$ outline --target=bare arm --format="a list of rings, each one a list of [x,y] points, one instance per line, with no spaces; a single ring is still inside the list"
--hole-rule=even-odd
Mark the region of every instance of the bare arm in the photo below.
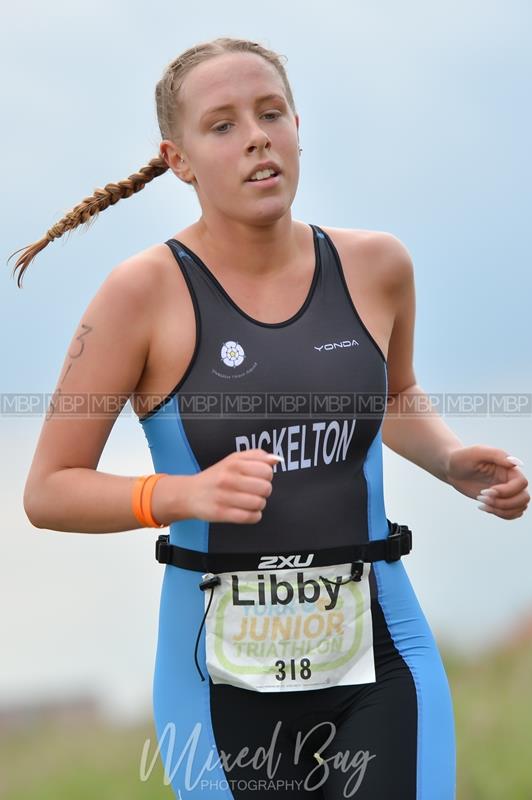
[[[382,428],[382,440],[390,449],[446,482],[450,454],[464,445],[432,407],[426,394],[416,381],[413,365],[413,350],[415,315],[415,292],[413,263],[408,251],[399,239],[389,234],[382,241],[382,253],[387,262],[388,280],[388,290],[392,293],[395,310],[395,318],[388,350],[388,405]]]
[[[24,510],[34,527],[63,531],[98,533],[125,531],[143,527],[133,515],[131,501],[133,484],[138,476],[120,476],[96,471],[101,454],[115,421],[138,383],[148,356],[152,315],[157,286],[157,263],[146,264],[147,255],[139,254],[119,264],[106,279],[88,306],[70,343],[56,389],[42,428],[24,490]],[[152,509],[156,520],[165,523],[188,516],[184,505],[188,476],[167,476],[159,480],[153,492]],[[67,411],[67,401],[75,397],[79,404],[76,410]],[[105,413],[94,413],[98,407]]]
[[[46,482],[41,488],[41,507],[36,511],[30,511],[30,501],[23,500],[28,518],[35,527],[59,531],[86,533],[109,533],[137,529],[143,527],[132,512],[132,494],[135,477],[124,477],[87,468],[74,467],[54,471],[46,478]],[[185,510],[188,493],[187,484],[190,479],[188,475],[173,475],[159,479],[153,491],[152,510],[156,521],[166,524],[188,516]],[[175,507],[182,508],[182,513],[174,511]]]

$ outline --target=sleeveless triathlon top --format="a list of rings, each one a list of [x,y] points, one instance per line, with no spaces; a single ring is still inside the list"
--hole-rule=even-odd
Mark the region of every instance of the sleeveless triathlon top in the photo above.
[[[239,572],[222,574],[224,582],[208,599],[198,572],[166,563],[162,584],[153,692],[154,716],[161,756],[177,797],[205,797],[205,790],[187,786],[191,737],[195,733],[193,779],[217,750],[229,753],[268,744],[275,724],[282,720],[281,751],[290,753],[297,732],[326,718],[340,724],[342,734],[334,740],[341,753],[364,732],[363,746],[373,759],[364,778],[364,797],[455,798],[455,740],[450,691],[435,641],[401,560],[373,560],[362,581],[343,584],[334,609],[328,602],[336,571],[255,568],[241,604]],[[275,468],[271,492],[258,524],[234,524],[185,519],[169,525],[169,544],[206,553],[289,553],[371,542],[389,537],[383,497],[381,428],[387,393],[386,359],[360,318],[350,298],[338,253],[329,236],[314,224],[315,271],[307,297],[297,313],[281,323],[263,323],[252,318],[238,307],[202,261],[178,239],[167,240],[186,281],[195,310],[196,342],[193,357],[181,381],[141,421],[156,471],[171,474],[195,474],[237,450],[259,447],[285,457]],[[235,774],[209,766],[209,797],[244,798],[251,793],[226,780]],[[281,777],[301,778],[317,765],[312,746],[299,766],[290,762]],[[322,796],[341,797],[345,768],[331,776]],[[294,593],[289,605],[276,592],[290,572]],[[230,577],[239,600],[224,608]],[[365,620],[351,650],[347,651],[355,620]],[[347,633],[336,635],[336,611],[343,612]],[[254,764],[246,771],[239,767],[236,778],[258,778]],[[357,599],[356,615],[339,604],[351,596]],[[323,574],[327,575],[318,601],[312,587]],[[332,622],[332,629],[318,630],[319,616]],[[209,681],[198,676],[198,663],[209,672]],[[272,594],[266,601],[258,592],[259,585]],[[191,657],[196,639],[200,662]]]
[[[196,328],[195,350],[185,373],[173,391],[140,420],[158,473],[189,474],[205,469],[234,451],[259,447],[284,457],[284,462],[274,466],[272,489],[259,523],[241,524],[184,520],[170,525],[170,542],[205,552],[260,552],[268,542],[268,551],[330,547],[368,542],[371,514],[375,521],[371,539],[388,536],[383,497],[380,428],[385,410],[387,385],[386,358],[362,321],[350,297],[338,252],[330,237],[316,225],[312,225],[316,266],[308,295],[298,312],[284,322],[268,323],[255,320],[238,307],[206,265],[188,247],[174,238],[166,241],[183,273],[194,305]]]

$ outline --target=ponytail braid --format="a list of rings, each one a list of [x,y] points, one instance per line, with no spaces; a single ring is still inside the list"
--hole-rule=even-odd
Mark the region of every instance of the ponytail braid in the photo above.
[[[168,170],[168,166],[162,157],[158,156],[150,160],[148,164],[118,183],[108,183],[102,188],[95,189],[93,195],[85,198],[47,231],[44,237],[34,243],[11,254],[10,258],[21,250],[25,250],[19,258],[13,270],[13,275],[20,269],[17,279],[17,286],[21,288],[23,274],[37,254],[46,247],[48,243],[60,237],[68,231],[76,228],[82,224],[86,224],[87,228],[94,222],[98,213],[139,191],[149,182]]]
[[[182,106],[180,89],[187,74],[198,64],[219,55],[237,52],[254,53],[263,58],[275,68],[281,77],[290,109],[296,114],[294,99],[283,63],[286,58],[256,42],[228,37],[219,37],[191,47],[167,65],[155,88],[155,105],[161,137],[178,143],[182,140],[180,127]],[[13,277],[18,269],[17,286],[22,288],[22,276],[36,255],[52,241],[82,224],[90,225],[99,212],[143,189],[146,184],[169,169],[164,157],[160,155],[151,159],[148,164],[118,183],[109,183],[102,189],[96,189],[92,196],[86,198],[50,228],[42,239],[11,254],[8,260],[23,250],[13,269]]]

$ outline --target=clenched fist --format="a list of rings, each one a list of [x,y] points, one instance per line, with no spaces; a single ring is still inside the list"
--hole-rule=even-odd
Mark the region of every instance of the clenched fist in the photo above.
[[[247,524],[258,523],[262,517],[262,512],[272,491],[273,468],[282,458],[259,448],[231,453],[211,466],[193,475],[178,475],[162,478],[155,487],[152,502],[152,508],[155,518],[162,521],[195,518],[213,522],[223,522]]]

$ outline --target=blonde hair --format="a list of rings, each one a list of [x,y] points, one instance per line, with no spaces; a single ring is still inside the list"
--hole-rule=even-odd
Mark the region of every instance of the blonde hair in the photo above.
[[[216,56],[234,52],[254,53],[262,57],[276,69],[282,80],[287,100],[295,116],[297,110],[283,63],[286,57],[266,48],[259,43],[237,38],[219,37],[213,40],[200,43],[188,49],[167,65],[161,78],[156,85],[155,96],[157,119],[162,139],[169,139],[176,142],[181,138],[180,124],[182,107],[179,94],[185,77],[196,66]],[[15,251],[9,258],[24,249],[13,270],[13,277],[18,269],[17,286],[22,288],[22,276],[35,256],[50,242],[82,224],[90,225],[99,212],[143,189],[147,183],[166,172],[169,168],[162,156],[158,155],[137,171],[117,183],[108,183],[102,188],[97,188],[91,196],[85,198],[49,229],[43,238],[25,248]]]

